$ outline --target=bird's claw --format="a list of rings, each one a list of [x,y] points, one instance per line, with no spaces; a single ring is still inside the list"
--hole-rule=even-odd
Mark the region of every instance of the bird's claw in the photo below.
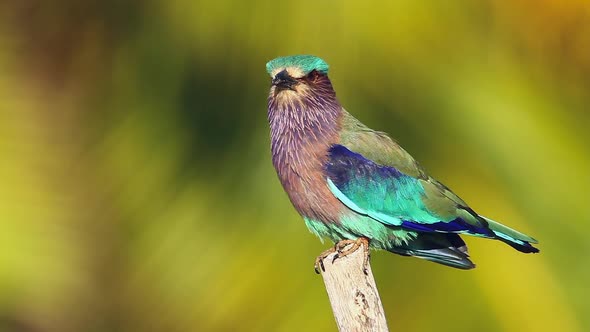
[[[336,251],[335,247],[333,247],[328,249],[323,252],[316,258],[314,266],[314,269],[317,274],[320,274],[320,270],[325,273],[325,267],[323,261],[328,256]]]
[[[368,272],[367,268],[370,255],[369,242],[368,238],[361,237],[355,240],[342,240],[338,242],[331,248],[321,253],[316,259],[314,267],[316,273],[320,275],[320,270],[325,273],[325,268],[323,260],[333,253],[335,253],[332,259],[332,264],[338,259],[349,255],[353,253],[357,250],[364,244],[365,255],[364,256],[363,271],[367,276]],[[347,246],[352,245],[350,248],[346,249]]]
[[[339,258],[339,253],[340,252],[336,251],[335,255],[334,255],[331,263],[333,264],[336,260],[337,259]]]

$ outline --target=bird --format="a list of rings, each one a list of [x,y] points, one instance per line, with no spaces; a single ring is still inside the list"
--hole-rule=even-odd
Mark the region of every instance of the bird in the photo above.
[[[292,55],[273,59],[266,64],[266,70],[271,78],[267,113],[270,129],[270,146],[272,161],[280,182],[294,207],[303,218],[308,229],[318,237],[330,239],[336,245],[320,255],[315,262],[316,273],[324,269],[323,260],[331,253],[336,252],[334,259],[346,256],[365,244],[365,250],[374,249],[423,259],[455,268],[467,270],[475,268],[461,234],[502,241],[522,253],[536,253],[540,250],[532,245],[539,242],[527,235],[479,214],[449,188],[429,175],[417,161],[386,133],[370,129],[345,110],[339,101],[328,75],[329,65],[321,58],[311,55]]]

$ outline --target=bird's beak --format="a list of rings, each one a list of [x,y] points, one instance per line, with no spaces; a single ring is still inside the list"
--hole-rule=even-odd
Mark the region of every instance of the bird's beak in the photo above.
[[[287,89],[291,90],[295,90],[294,87],[297,83],[297,80],[291,77],[286,70],[283,70],[275,75],[275,76],[272,80],[272,85],[276,86],[279,90],[283,90]]]

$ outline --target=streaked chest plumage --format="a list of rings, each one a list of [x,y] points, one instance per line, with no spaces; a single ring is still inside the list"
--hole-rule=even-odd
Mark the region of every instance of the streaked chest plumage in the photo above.
[[[270,125],[272,161],[279,178],[293,205],[302,216],[324,222],[337,222],[346,208],[330,191],[327,185],[324,169],[327,158],[328,148],[339,141],[339,131],[338,110],[334,105],[326,105],[322,108],[312,106],[299,99],[287,100],[278,100],[272,97],[271,91],[268,116]]]

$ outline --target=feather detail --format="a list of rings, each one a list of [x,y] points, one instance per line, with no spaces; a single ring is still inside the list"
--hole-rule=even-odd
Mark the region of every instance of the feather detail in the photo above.
[[[273,85],[268,100],[268,118],[270,125],[272,161],[281,182],[291,201],[300,214],[309,218],[328,222],[338,220],[343,209],[342,205],[329,191],[323,179],[323,165],[327,157],[326,152],[330,145],[338,140],[340,131],[339,118],[341,114],[341,106],[337,101],[329,80],[323,75],[316,75],[313,80],[296,85],[293,90],[284,90],[278,91]],[[313,83],[313,89],[309,86]]]

